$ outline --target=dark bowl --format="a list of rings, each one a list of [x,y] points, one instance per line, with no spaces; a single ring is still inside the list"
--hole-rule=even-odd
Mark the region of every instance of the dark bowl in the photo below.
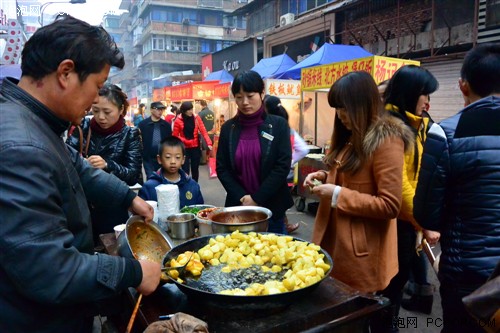
[[[320,253],[324,254],[324,261],[330,265],[330,269],[320,281],[306,287],[296,290],[278,294],[254,296],[244,296],[220,294],[207,290],[206,286],[214,285],[218,285],[218,281],[203,281],[203,272],[201,277],[197,278],[188,276],[183,277],[184,283],[179,283],[176,279],[171,279],[183,293],[187,295],[190,300],[201,303],[205,306],[220,308],[243,313],[252,310],[268,310],[284,308],[291,303],[309,295],[322,281],[328,277],[333,266],[333,262],[331,256],[321,248]],[[181,254],[187,251],[197,251],[209,243],[209,239],[216,236],[212,235],[192,239],[175,247],[167,253],[164,259],[164,264],[170,262],[171,259],[176,258]],[[294,240],[304,241],[295,237]],[[268,234],[263,232],[260,234]]]

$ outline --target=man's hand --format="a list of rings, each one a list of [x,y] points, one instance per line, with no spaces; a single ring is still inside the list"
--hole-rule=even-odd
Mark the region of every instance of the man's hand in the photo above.
[[[160,281],[161,271],[161,265],[155,262],[147,260],[138,260],[141,266],[143,277],[140,285],[136,288],[138,292],[142,293],[144,295],[148,295],[154,292],[158,286]]]
[[[135,214],[144,217],[146,223],[147,222],[151,222],[154,216],[154,210],[152,206],[147,203],[141,198],[137,196],[136,196],[132,202],[131,207],[130,205],[129,210],[133,212]]]

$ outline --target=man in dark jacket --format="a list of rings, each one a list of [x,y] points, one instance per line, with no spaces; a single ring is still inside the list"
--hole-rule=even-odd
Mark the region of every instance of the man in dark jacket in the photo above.
[[[215,126],[215,116],[213,111],[208,108],[208,103],[204,100],[200,100],[200,104],[202,108],[198,115],[201,119],[210,138],[213,144],[214,141]],[[203,150],[208,150],[208,146],[206,142],[203,142]]]
[[[167,107],[160,102],[152,102],[150,108],[151,112],[151,116],[142,121],[138,126],[141,131],[143,142],[143,163],[147,179],[160,168],[157,159],[159,144],[167,137],[172,135],[172,127],[163,119],[162,115],[166,108]]]
[[[468,314],[461,299],[486,282],[500,258],[500,44],[496,44],[483,44],[468,52],[463,64],[459,86],[464,97],[466,107],[457,114],[431,127],[424,148],[421,167],[414,202],[414,215],[418,223],[426,229],[440,231],[442,252],[439,269],[440,290],[443,312],[443,332],[484,332],[480,324]]]
[[[22,76],[20,81],[8,78],[4,80],[0,89],[0,226],[0,332],[18,333],[29,332],[92,332],[93,318],[97,313],[101,301],[108,301],[131,286],[146,295],[152,293],[158,285],[161,273],[159,263],[93,253],[92,230],[87,200],[106,202],[111,210],[117,207],[128,207],[137,214],[144,216],[147,221],[152,219],[153,213],[149,205],[133,193],[125,183],[114,176],[93,167],[72,148],[63,143],[62,134],[71,124],[78,125],[87,110],[99,98],[97,93],[107,79],[111,66],[124,68],[123,56],[106,30],[67,16],[39,29],[27,42],[22,53]]]

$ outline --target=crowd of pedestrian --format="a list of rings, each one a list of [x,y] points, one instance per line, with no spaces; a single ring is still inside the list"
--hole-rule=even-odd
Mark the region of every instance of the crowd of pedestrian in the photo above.
[[[203,190],[198,183],[201,150],[211,151],[215,133],[220,131],[216,160],[217,177],[226,191],[225,206],[263,206],[272,211],[268,231],[286,234],[299,227],[287,225],[286,211],[293,205],[291,189],[297,162],[309,152],[303,139],[288,125],[288,114],[278,98],[265,95],[265,83],[256,71],[239,71],[230,86],[238,110],[233,118],[218,121],[205,100],[199,102],[203,110],[196,115],[194,103],[185,101],[179,107],[154,100],[149,106],[149,118],[142,103],[130,127],[123,119],[129,107],[126,95],[118,86],[106,83],[111,67],[124,68],[124,57],[109,34],[103,29],[65,15],[36,31],[22,50],[21,79],[5,78],[0,88],[0,205],[2,209],[0,238],[0,332],[91,332],[93,315],[103,314],[103,303],[122,303],[123,292],[131,287],[148,296],[159,284],[161,271],[159,263],[112,256],[94,251],[99,234],[111,232],[115,225],[125,223],[130,213],[141,215],[150,223],[154,209],[144,200],[157,200],[155,188],[162,184],[178,185],[181,206],[204,203]],[[436,78],[426,69],[411,65],[402,67],[379,88],[371,75],[362,71],[349,72],[334,82],[328,93],[329,112],[335,117],[330,149],[323,160],[328,169],[309,173],[302,184],[320,199],[312,239],[333,257],[333,277],[360,291],[387,297],[391,305],[369,323],[366,332],[398,332],[395,322],[400,305],[410,310],[431,313],[433,288],[428,279],[426,262],[418,253],[423,238],[432,245],[440,243],[442,251],[439,273],[444,325],[443,332],[484,332],[477,318],[472,316],[461,300],[487,283],[500,259],[500,44],[481,44],[470,50],[464,60],[459,83],[464,99],[465,109],[437,124],[430,119],[430,95],[440,87]],[[403,289],[409,280],[412,286],[411,298],[402,300]],[[138,183],[143,185],[137,194],[129,187]],[[65,143],[60,137],[72,126]],[[498,308],[499,296],[490,303]]]

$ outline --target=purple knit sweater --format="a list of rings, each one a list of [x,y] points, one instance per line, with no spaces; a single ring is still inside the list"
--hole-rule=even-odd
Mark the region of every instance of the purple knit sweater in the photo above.
[[[262,116],[264,112],[264,105],[258,111],[250,115],[246,115],[238,111],[239,121],[242,127],[240,137],[236,151],[235,159],[236,167],[238,174],[238,178],[242,186],[244,187],[248,194],[252,194],[256,192],[260,185],[259,175],[260,173],[260,168],[261,152],[259,136],[259,127],[263,122]]]

